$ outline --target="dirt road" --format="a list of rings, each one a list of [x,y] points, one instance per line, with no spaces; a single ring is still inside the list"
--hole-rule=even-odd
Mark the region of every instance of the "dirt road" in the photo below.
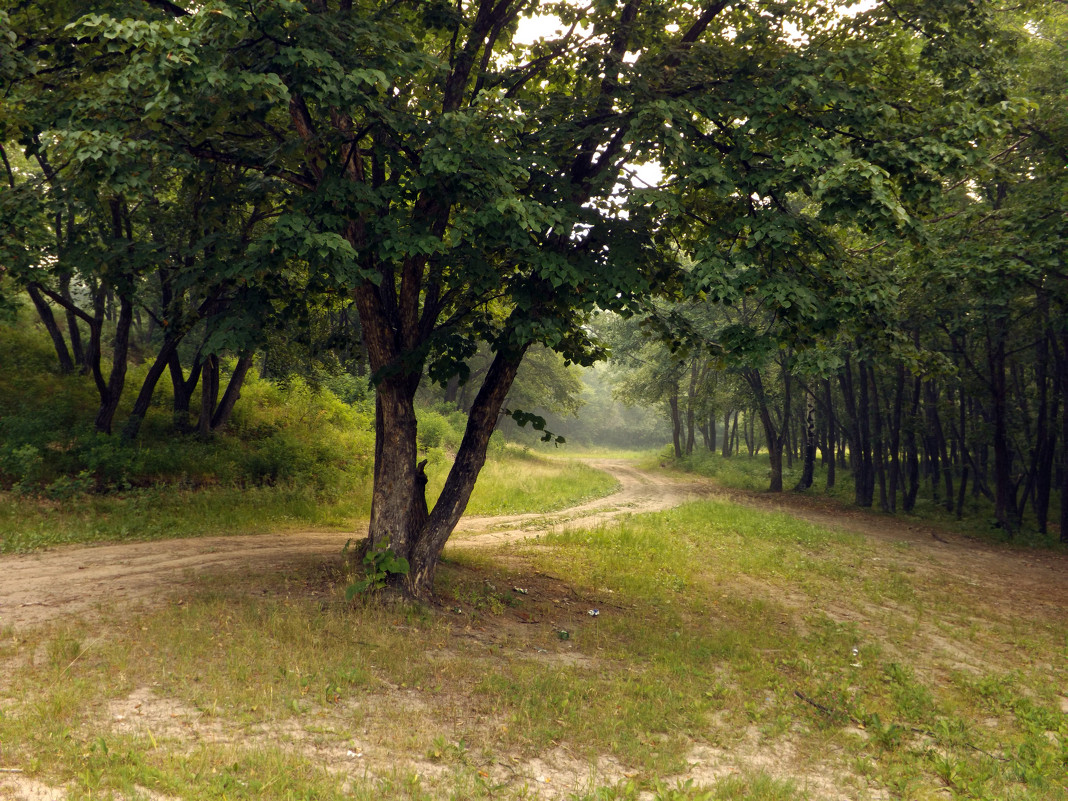
[[[698,498],[714,496],[751,506],[776,509],[820,525],[860,533],[873,538],[908,543],[911,547],[897,556],[920,570],[955,576],[986,588],[1008,600],[1017,600],[1056,616],[1068,614],[1068,557],[1056,552],[1011,550],[963,539],[915,522],[840,506],[824,498],[721,490],[708,481],[672,473],[643,471],[627,460],[595,460],[588,463],[611,474],[620,482],[620,490],[609,496],[555,513],[465,518],[457,528],[449,547],[480,547],[497,545],[568,527],[595,525],[626,514],[664,510]],[[71,614],[89,612],[103,602],[147,606],[193,583],[197,576],[240,570],[292,570],[339,553],[349,537],[363,534],[301,532],[251,536],[211,537],[56,549],[27,555],[0,557],[0,626],[29,627]]]
[[[87,613],[103,602],[144,606],[192,584],[197,575],[235,570],[292,568],[339,553],[349,537],[361,536],[366,532],[345,533],[302,532],[282,534],[197,538],[60,548],[31,554],[0,557],[0,626],[26,627],[76,613]],[[497,544],[572,525],[596,524],[624,514],[666,509],[711,492],[707,482],[640,470],[626,460],[595,460],[589,464],[610,473],[620,482],[620,489],[612,495],[555,513],[465,518],[455,532],[454,540],[467,546]]]

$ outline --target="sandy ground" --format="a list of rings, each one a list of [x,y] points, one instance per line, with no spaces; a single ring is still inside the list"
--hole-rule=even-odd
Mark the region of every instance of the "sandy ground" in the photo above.
[[[0,557],[0,626],[26,627],[64,616],[89,612],[101,602],[124,602],[133,607],[147,606],[192,583],[194,577],[207,572],[224,573],[229,570],[282,569],[307,559],[339,554],[349,537],[364,537],[366,530],[348,534],[313,532],[243,536],[211,537],[59,548],[30,554]],[[556,513],[464,518],[453,536],[466,545],[494,545],[573,525],[597,524],[624,514],[663,510],[712,492],[708,483],[675,476],[641,471],[625,460],[597,460],[589,463],[614,475],[621,485],[615,494]]]
[[[981,583],[1010,603],[1017,600],[1055,615],[1068,615],[1068,556],[1057,553],[1009,549],[980,543],[908,520],[841,506],[820,497],[784,493],[780,495],[719,489],[703,479],[673,473],[643,471],[627,460],[590,460],[590,465],[608,472],[618,480],[621,489],[612,495],[555,513],[463,518],[449,544],[465,547],[498,545],[559,529],[600,524],[623,515],[664,510],[698,498],[717,497],[752,506],[778,510],[827,527],[860,533],[880,540],[909,543],[909,552],[901,556],[920,570],[952,575],[968,583]],[[71,614],[91,612],[101,601],[147,606],[190,584],[197,575],[231,570],[282,569],[308,559],[338,554],[348,539],[365,535],[360,531],[350,534],[311,532],[246,536],[212,537],[59,548],[31,554],[0,557],[0,626],[27,627]]]

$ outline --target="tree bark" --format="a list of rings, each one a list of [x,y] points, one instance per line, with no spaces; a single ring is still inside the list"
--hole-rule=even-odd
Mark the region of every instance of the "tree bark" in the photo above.
[[[1005,341],[1001,332],[987,336],[987,359],[990,376],[994,426],[993,431],[995,500],[995,516],[1000,526],[1011,536],[1019,529],[1019,519],[1016,504],[1016,490],[1012,477],[1013,454],[1008,432],[1007,386],[1005,370]]]
[[[159,380],[175,352],[178,345],[178,340],[168,337],[164,342],[147,374],[126,424],[123,429],[122,436],[123,441],[132,441],[136,439],[151,402],[152,397]]]
[[[919,419],[919,411],[922,388],[922,379],[916,375],[913,380],[913,391],[910,412],[904,432],[905,470],[906,485],[904,489],[902,505],[905,512],[909,513],[914,509],[920,482],[920,468],[916,430]]]
[[[671,391],[669,397],[669,409],[672,427],[673,445],[675,458],[680,459],[683,454],[681,432],[682,425],[680,415],[677,381]]]
[[[784,419],[781,427],[776,425],[764,387],[760,371],[753,369],[746,369],[743,373],[743,377],[751,388],[764,431],[768,446],[770,470],[769,492],[783,492],[783,442],[784,438],[781,429],[786,427]]]
[[[218,402],[219,380],[219,363],[218,356],[210,353],[204,360],[201,370],[201,403],[197,426],[197,434],[204,439],[210,437],[212,429],[211,422]]]
[[[836,484],[836,460],[835,456],[836,422],[834,413],[831,383],[829,379],[824,379],[823,384],[825,401],[824,426],[825,448],[822,455],[822,460],[826,470],[826,489],[830,491]]]
[[[73,359],[76,365],[86,367],[86,362],[77,315],[73,310],[75,304],[71,295],[70,288],[71,276],[68,272],[60,275],[60,294],[66,302],[64,306],[68,332]]]
[[[101,393],[101,402],[95,422],[96,431],[111,434],[114,416],[117,410],[125,383],[127,368],[130,329],[132,321],[133,303],[127,295],[119,295],[119,312],[116,319],[116,330],[113,344],[112,365],[105,391]]]
[[[817,435],[816,402],[815,397],[810,388],[805,386],[805,415],[801,431],[802,441],[802,474],[797,484],[793,491],[803,491],[808,489],[813,485],[817,447]]]
[[[890,512],[890,505],[887,497],[886,460],[883,433],[883,419],[881,399],[874,367],[868,362],[867,367],[867,375],[871,388],[871,404],[873,412],[874,431],[873,436],[873,466],[879,491],[880,509],[884,512]]]
[[[466,507],[479,472],[484,464],[488,445],[502,406],[527,348],[510,353],[497,353],[471,409],[465,433],[455,460],[439,498],[427,520],[409,549],[410,570],[405,580],[405,591],[413,597],[428,599],[432,596],[434,576],[443,548]]]
[[[37,311],[38,315],[45,327],[51,339],[58,358],[61,374],[73,374],[75,366],[62,333],[56,321],[50,306],[36,286],[32,285],[27,286],[27,291]]]
[[[889,511],[894,514],[897,509],[897,498],[901,483],[901,463],[900,459],[901,443],[901,427],[904,395],[905,389],[905,368],[903,363],[899,363],[896,368],[895,376],[894,399],[889,421],[890,434],[889,453],[889,484],[888,497]]]
[[[211,419],[211,430],[217,430],[225,426],[228,422],[236,404],[240,397],[240,391],[247,374],[253,363],[253,352],[245,352],[239,358],[231,375],[224,393]]]

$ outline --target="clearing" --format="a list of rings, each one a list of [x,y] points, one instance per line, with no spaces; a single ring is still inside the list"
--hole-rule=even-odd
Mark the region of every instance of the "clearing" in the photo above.
[[[4,628],[0,674],[0,795],[20,801],[108,797],[153,799],[233,797],[400,798],[719,799],[1066,798],[1068,559],[1063,553],[1014,549],[971,541],[913,521],[839,506],[821,497],[725,490],[704,479],[603,458],[588,462],[619,481],[617,493],[557,513],[465,518],[445,552],[441,608],[417,613],[352,607],[339,600],[342,535],[311,532],[74,547],[0,558],[0,620]]]

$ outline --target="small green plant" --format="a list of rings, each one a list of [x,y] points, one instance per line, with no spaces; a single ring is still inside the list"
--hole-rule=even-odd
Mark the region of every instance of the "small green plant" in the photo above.
[[[384,588],[391,575],[407,575],[410,568],[407,559],[403,557],[399,557],[390,550],[388,538],[380,546],[368,549],[362,560],[364,568],[364,577],[350,584],[346,590],[346,597],[349,601],[361,594],[372,594]]]

